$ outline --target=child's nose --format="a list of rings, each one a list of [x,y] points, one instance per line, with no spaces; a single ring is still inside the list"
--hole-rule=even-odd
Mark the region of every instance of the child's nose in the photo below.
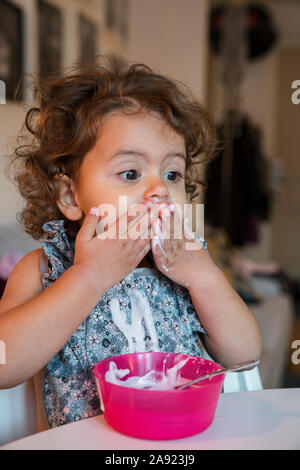
[[[143,195],[145,200],[151,199],[153,202],[164,201],[164,202],[168,201],[169,197],[169,192],[167,187],[160,181],[158,182],[157,182],[146,190]]]

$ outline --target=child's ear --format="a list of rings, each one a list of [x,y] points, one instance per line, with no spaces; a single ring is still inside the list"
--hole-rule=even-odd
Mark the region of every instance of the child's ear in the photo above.
[[[67,218],[74,221],[82,219],[83,212],[78,202],[75,185],[72,179],[65,175],[59,178],[60,184],[59,193],[59,197],[57,201],[57,205],[60,210],[65,216]]]

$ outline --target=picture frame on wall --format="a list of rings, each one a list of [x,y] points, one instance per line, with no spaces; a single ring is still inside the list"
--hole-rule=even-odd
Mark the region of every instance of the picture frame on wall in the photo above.
[[[62,42],[63,38],[62,29],[62,13],[59,8],[44,0],[38,0],[37,4],[38,12],[38,19],[39,31],[38,35],[39,41],[39,74],[42,79],[48,76],[60,76],[62,65]]]
[[[105,9],[106,7],[106,27],[109,29],[115,29],[117,25],[117,0],[106,0]]]
[[[129,4],[129,0],[106,0],[106,25],[108,29],[114,30],[118,32],[121,36],[123,40],[128,40],[128,28],[129,10],[130,6]]]
[[[120,13],[119,28],[121,36],[124,41],[128,40],[128,34],[129,24],[128,26],[129,20],[129,12],[130,4],[129,0],[121,0],[120,5]]]
[[[5,85],[6,100],[22,100],[23,96],[23,86],[22,82],[23,66],[23,34],[23,12],[19,7],[6,0],[0,0],[0,79]]]
[[[79,23],[79,58],[80,62],[85,63],[93,63],[95,60],[98,53],[98,25],[83,14],[80,14],[78,19]]]

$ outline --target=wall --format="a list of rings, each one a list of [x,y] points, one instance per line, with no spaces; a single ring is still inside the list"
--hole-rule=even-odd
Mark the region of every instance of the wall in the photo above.
[[[25,108],[20,106],[16,106],[9,103],[0,105],[0,153],[1,157],[0,164],[0,224],[7,223],[11,223],[15,222],[15,217],[16,211],[21,209],[22,204],[22,200],[12,183],[7,178],[4,171],[9,159],[5,156],[13,150],[13,143],[15,140],[24,120],[25,112]]]
[[[279,83],[278,104],[280,111],[278,115],[276,138],[276,148],[278,153],[283,159],[285,166],[284,189],[280,198],[276,202],[272,224],[273,234],[272,241],[272,245],[274,256],[280,263],[283,269],[299,279],[300,279],[300,247],[299,243],[300,235],[300,188],[299,137],[300,115],[300,104],[293,104],[291,100],[291,83],[296,79],[300,79],[300,44],[298,48],[283,49],[280,54],[279,59]]]
[[[29,107],[34,104],[31,87],[26,86],[30,77],[25,74],[24,81],[26,88],[24,103],[20,105],[9,102],[0,105],[0,220],[0,225],[14,223],[16,219],[16,212],[22,207],[22,201],[15,188],[6,177],[4,172],[5,160],[4,155],[13,149],[14,138],[18,134],[24,120],[25,114]],[[98,39],[98,52],[122,52],[122,45],[119,35],[114,31],[110,31],[105,27],[104,0],[46,0],[61,9],[63,18],[63,46],[62,55],[63,67],[69,67],[77,57],[79,45],[76,27],[76,15],[80,11],[98,23],[100,33]],[[24,15],[24,72],[35,75],[38,71],[38,53],[37,34],[38,30],[36,0],[12,0],[16,5],[22,8]]]
[[[279,120],[284,118],[284,110],[280,104],[280,76],[281,72],[280,57],[283,50],[300,48],[300,4],[296,2],[287,0],[277,1],[260,1],[261,4],[266,4],[273,16],[274,22],[280,34],[280,38],[275,48],[266,56],[248,64],[245,71],[245,78],[242,87],[242,95],[241,108],[263,129],[263,149],[272,162],[280,160],[286,175],[285,184],[282,188],[282,198],[287,190],[288,175],[290,170],[285,152],[279,145],[277,137],[280,131]],[[248,256],[260,262],[268,261],[275,258],[291,275],[300,277],[299,269],[296,269],[295,264],[290,264],[291,254],[286,259],[284,251],[278,251],[283,241],[278,239],[282,235],[278,230],[281,224],[286,223],[297,228],[297,232],[300,236],[300,219],[296,212],[287,222],[286,218],[279,220],[284,214],[279,215],[278,208],[281,204],[280,199],[275,199],[273,209],[277,219],[261,224],[261,239],[258,245],[250,245],[241,251]],[[219,61],[214,57],[210,57],[209,74],[210,87],[209,92],[209,105],[216,119],[220,118],[222,106],[222,97],[218,79],[220,67]],[[292,250],[297,254],[297,248],[292,241]],[[283,240],[285,244],[290,243],[288,237]],[[297,146],[296,137],[294,141],[295,149]]]
[[[161,73],[165,73],[186,83],[197,97],[205,101],[206,97],[206,77],[207,47],[206,43],[207,25],[206,21],[208,0],[163,0],[131,0],[129,12],[129,39],[127,44],[122,42],[119,35],[114,31],[109,30],[105,27],[104,0],[48,0],[63,10],[64,32],[63,65],[68,66],[77,58],[78,42],[76,31],[76,14],[79,9],[98,21],[100,29],[99,44],[99,52],[105,53],[110,52],[118,53],[133,61],[141,61],[158,68]],[[18,135],[27,107],[34,102],[31,91],[28,87],[25,99],[25,104],[21,106],[10,103],[0,106],[0,156],[8,152],[8,137],[12,145],[12,137]],[[21,5],[24,10],[25,18],[25,71],[34,74],[38,71],[38,49],[36,41],[37,24],[36,9],[36,0],[13,0],[16,4]],[[0,161],[0,225],[15,222],[15,212],[21,207],[22,202],[15,189],[3,174],[3,157]]]
[[[207,39],[208,33],[208,12],[209,0],[150,0],[131,0],[131,5],[129,19],[129,40],[127,45],[124,49],[124,54],[129,61],[144,63],[152,67],[156,71],[186,84],[194,95],[206,105],[207,99],[208,45]],[[196,165],[191,171],[191,177],[200,178],[199,169]],[[197,202],[203,202],[203,192],[197,200]]]
[[[129,23],[130,36],[128,44],[124,51],[125,55],[129,60],[146,63],[153,67],[161,73],[166,74],[187,84],[195,95],[204,101],[206,100],[207,49],[207,23],[208,1],[204,0],[150,0],[131,0]]]

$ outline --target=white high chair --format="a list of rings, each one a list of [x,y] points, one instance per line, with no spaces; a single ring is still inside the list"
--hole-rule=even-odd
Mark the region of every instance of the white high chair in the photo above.
[[[236,392],[243,391],[247,391],[262,390],[263,388],[259,370],[258,365],[252,369],[247,371],[239,372],[230,372],[226,373],[226,374],[223,386],[223,392],[226,393]],[[209,355],[199,337],[199,341],[202,353],[202,357],[207,358],[205,359],[213,360]]]
[[[31,379],[15,387],[8,389],[0,390],[0,446],[12,441],[34,434],[36,431],[36,408],[34,388],[32,379]]]

